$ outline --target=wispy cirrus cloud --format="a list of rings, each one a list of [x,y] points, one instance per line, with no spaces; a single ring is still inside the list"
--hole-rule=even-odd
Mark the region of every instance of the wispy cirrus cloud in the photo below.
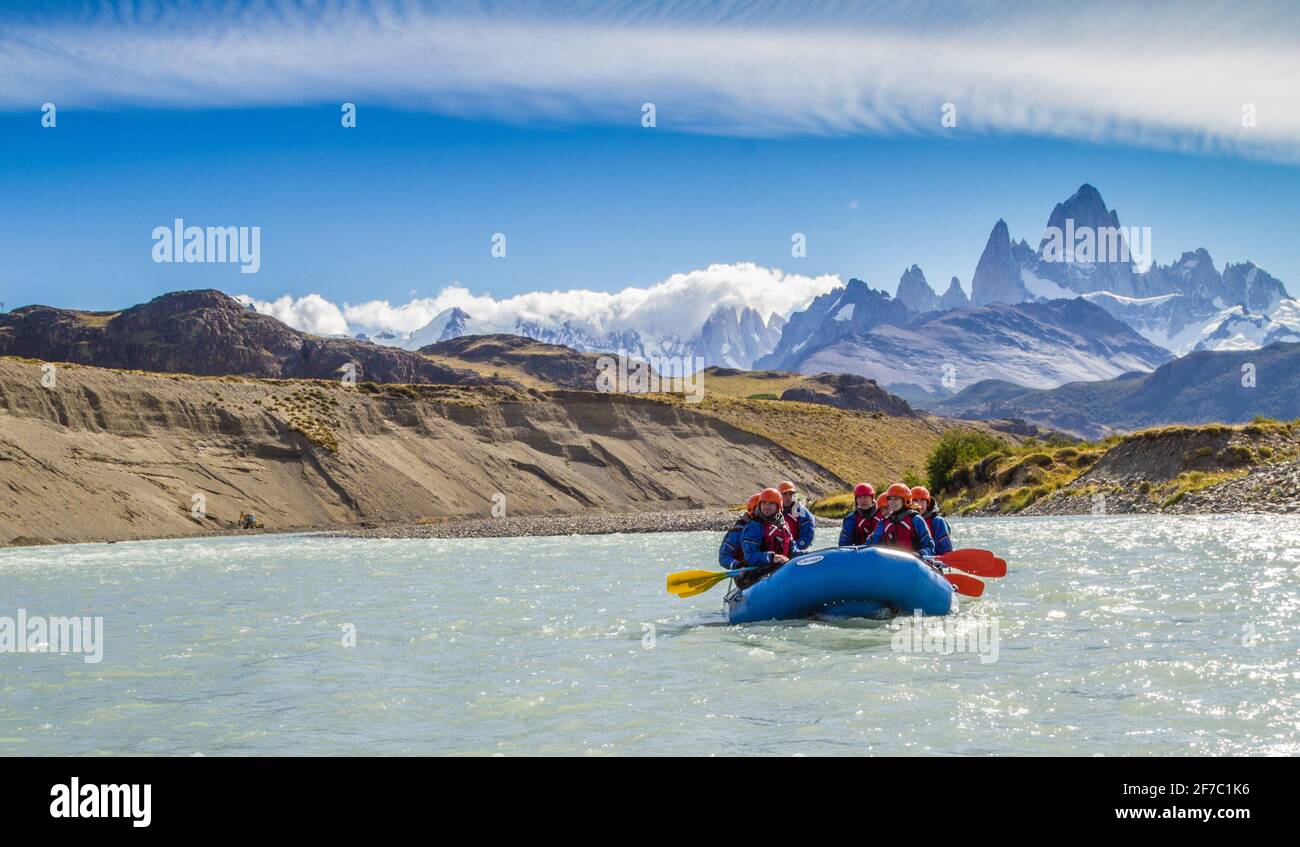
[[[208,4],[150,12],[134,4],[84,18],[10,17],[0,29],[0,109],[30,109],[47,100],[74,106],[192,108],[354,101],[513,121],[639,123],[642,102],[654,102],[660,128],[697,132],[748,135],[953,132],[939,125],[943,103],[955,104],[958,132],[1015,133],[1289,159],[1300,158],[1300,117],[1294,80],[1300,78],[1297,16],[1287,5],[1149,4],[1139,10],[1112,3],[727,4],[720,13],[710,4],[605,3],[556,14],[544,4],[429,4],[374,2],[336,5],[326,11],[290,4]],[[1255,107],[1255,127],[1242,127],[1244,105]]]

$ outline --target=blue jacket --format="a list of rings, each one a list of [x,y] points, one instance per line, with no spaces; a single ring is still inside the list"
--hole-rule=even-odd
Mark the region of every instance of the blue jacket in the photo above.
[[[950,528],[943,516],[936,511],[926,513],[927,524],[933,529],[931,533],[936,555],[942,555],[953,551],[953,546],[950,534]]]
[[[749,520],[742,533],[742,547],[745,565],[752,566],[768,565],[773,563],[773,552],[763,550],[766,520],[759,518]],[[784,513],[778,513],[778,518],[784,521]]]
[[[792,515],[797,519],[798,531],[794,546],[794,552],[802,552],[811,548],[813,542],[815,530],[815,519],[811,512],[799,502],[793,503],[789,512],[782,513]]]
[[[845,516],[842,522],[841,532],[839,537],[838,546],[853,546],[852,536],[857,524],[858,510],[854,509]],[[871,516],[877,519],[877,524],[879,516],[876,509],[873,505]]]
[[[720,566],[728,570],[741,566],[740,558],[743,554],[741,543],[744,530],[751,520],[747,514],[739,517],[736,522],[726,533],[719,550],[718,561]]]
[[[910,521],[912,531],[917,541],[912,552],[919,556],[931,558],[936,554],[933,540],[923,517],[913,512]],[[868,543],[872,545],[883,544],[885,533],[891,523],[887,520],[881,520]]]

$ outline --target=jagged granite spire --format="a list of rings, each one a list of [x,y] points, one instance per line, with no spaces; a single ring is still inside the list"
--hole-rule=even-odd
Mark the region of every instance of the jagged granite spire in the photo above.
[[[900,301],[909,309],[918,313],[924,313],[938,309],[938,297],[928,283],[922,271],[918,265],[914,264],[902,274],[895,296]]]
[[[953,275],[948,288],[939,299],[937,308],[941,310],[948,310],[956,308],[961,308],[969,305],[970,301],[964,290],[963,290],[957,277]]]
[[[971,303],[980,306],[996,302],[1012,304],[1030,299],[1030,295],[1021,279],[1020,267],[1013,257],[1008,227],[1004,220],[999,219],[991,232],[972,279]]]

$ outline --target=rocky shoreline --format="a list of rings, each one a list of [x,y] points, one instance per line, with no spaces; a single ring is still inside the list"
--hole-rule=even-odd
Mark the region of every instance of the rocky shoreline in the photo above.
[[[534,515],[493,518],[448,517],[436,520],[411,523],[276,527],[256,530],[222,530],[193,535],[144,536],[128,539],[93,539],[82,543],[107,543],[201,537],[206,538],[259,535],[306,534],[330,537],[384,539],[445,539],[594,535],[626,533],[694,532],[699,531],[722,533],[733,525],[738,513],[724,510],[615,513],[598,513],[575,515]],[[54,545],[59,543],[42,537],[22,536],[0,548]],[[816,518],[819,530],[838,529],[839,521]]]
[[[509,516],[498,518],[450,518],[436,522],[411,523],[328,531],[324,534],[337,537],[403,539],[442,538],[479,538],[590,535],[625,533],[691,532],[696,531],[722,532],[731,527],[737,516],[735,511],[712,510],[708,511],[640,512],[619,514],[547,515]],[[839,522],[818,517],[818,528],[836,528]]]
[[[1300,461],[1286,461],[1254,467],[1244,474],[1191,491],[1168,502],[1162,502],[1156,494],[1144,492],[1142,485],[1153,486],[1149,479],[1137,474],[1108,480],[1102,487],[1083,479],[1055,492],[1018,512],[1002,514],[994,506],[967,514],[966,517],[1032,517],[1085,515],[1098,513],[1112,515],[1137,514],[1177,515],[1198,514],[1300,514]],[[1097,495],[1103,495],[1099,505]]]

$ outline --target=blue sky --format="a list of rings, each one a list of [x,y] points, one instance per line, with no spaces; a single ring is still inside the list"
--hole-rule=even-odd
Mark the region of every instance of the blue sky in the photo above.
[[[1032,56],[1006,54],[1005,75],[988,72],[978,3],[939,26],[926,26],[928,4],[819,4],[793,28],[790,5],[742,3],[726,16],[689,3],[670,14],[617,3],[556,18],[539,5],[492,4],[469,7],[346,3],[331,17],[293,6],[273,16],[253,3],[230,15],[160,11],[5,13],[0,42],[0,250],[0,298],[8,308],[35,302],[95,309],[118,308],[170,290],[211,286],[264,299],[315,294],[336,303],[429,297],[453,282],[498,299],[535,290],[619,290],[720,263],[752,262],[803,276],[856,276],[891,292],[905,267],[917,262],[938,291],[955,275],[967,286],[990,228],[1002,216],[1015,236],[1036,243],[1052,207],[1085,182],[1093,183],[1126,225],[1150,226],[1158,262],[1203,245],[1218,262],[1253,260],[1298,291],[1300,178],[1294,90],[1285,103],[1273,75],[1295,67],[1277,20],[1258,14],[1200,33],[1197,14],[1169,11],[1133,33],[1156,72],[1126,80],[1104,53],[1080,94],[1075,53],[1058,55],[1076,74],[1055,75]],[[243,276],[234,265],[166,265],[152,262],[150,231],[179,217],[192,224],[261,226],[261,272]],[[858,60],[892,50],[898,66],[924,38],[970,47],[911,70]],[[1051,31],[1052,8],[1022,2],[1005,8],[1008,36]],[[569,45],[629,45],[661,45],[623,66],[602,49],[575,56]],[[826,53],[768,74],[788,53],[825,42]],[[1265,131],[1242,133],[1239,103],[1255,101]],[[339,126],[339,102],[358,104],[357,128]],[[958,127],[938,127],[939,106],[957,102]],[[446,60],[430,59],[435,47],[481,41]],[[58,104],[58,127],[42,128],[40,105]],[[640,105],[656,102],[658,127],[642,128]],[[1215,77],[1167,84],[1208,62]],[[507,258],[489,256],[494,232],[507,235]],[[789,254],[794,232],[808,236],[807,258]],[[1041,51],[1073,50],[1042,36]],[[1217,52],[1196,54],[1199,36]],[[1155,26],[1176,27],[1153,42]]]

